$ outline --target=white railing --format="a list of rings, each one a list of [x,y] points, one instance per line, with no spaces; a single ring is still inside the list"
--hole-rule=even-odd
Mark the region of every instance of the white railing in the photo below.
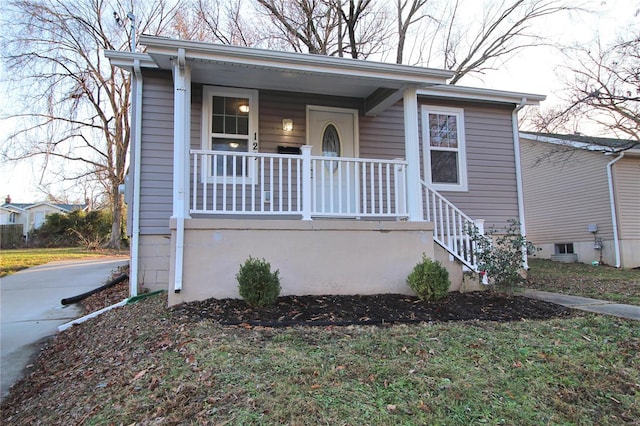
[[[304,219],[315,217],[381,217],[402,218],[407,217],[406,198],[406,160],[381,160],[335,157],[311,156],[311,147],[303,146],[300,155],[225,152],[221,151],[191,150],[191,214],[269,215],[300,215]]]
[[[468,216],[435,190],[422,181],[423,190],[424,188],[425,219],[434,223],[434,240],[444,248],[453,256],[474,272],[478,272],[478,266],[476,252],[476,246],[469,233],[471,229],[475,228],[480,235],[484,235],[484,220],[474,220]]]

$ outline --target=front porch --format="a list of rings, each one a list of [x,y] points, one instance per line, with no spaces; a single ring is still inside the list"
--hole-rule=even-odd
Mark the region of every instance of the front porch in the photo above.
[[[473,246],[466,231],[471,226],[481,226],[424,183],[420,192],[421,216],[427,220],[411,220],[408,211],[409,197],[405,159],[390,160],[313,156],[309,146],[303,146],[298,154],[237,153],[222,151],[191,150],[189,194],[189,217],[171,219],[170,304],[212,297],[218,298],[239,297],[235,276],[241,264],[251,256],[265,259],[282,274],[282,294],[334,294],[413,293],[406,283],[406,277],[423,255],[440,260],[450,272],[453,290],[459,290],[463,280],[462,269],[476,270]]]
[[[365,294],[390,293],[413,294],[405,282],[408,274],[424,254],[434,258],[433,224],[425,222],[315,220],[311,221],[272,219],[201,219],[187,219],[184,223],[183,274],[184,286],[180,292],[169,291],[169,305],[208,298],[239,298],[238,287],[235,277],[241,264],[250,257],[267,259],[273,268],[280,271],[282,295],[333,294]],[[171,220],[171,289],[175,284],[176,251],[178,236],[178,220]]]

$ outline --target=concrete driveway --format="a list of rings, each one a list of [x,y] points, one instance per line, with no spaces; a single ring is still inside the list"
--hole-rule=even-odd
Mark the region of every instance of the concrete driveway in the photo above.
[[[104,258],[91,260],[54,262],[30,268],[0,279],[0,384],[2,400],[7,396],[10,386],[22,377],[25,368],[40,349],[43,339],[57,333],[57,327],[81,316],[82,312],[77,305],[61,306],[61,299],[77,295],[101,286],[109,279],[112,271],[119,267],[128,263],[128,258]]]

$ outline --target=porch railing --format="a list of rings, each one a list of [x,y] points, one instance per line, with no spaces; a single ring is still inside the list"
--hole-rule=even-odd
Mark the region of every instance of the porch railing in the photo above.
[[[265,215],[300,215],[304,220],[314,217],[377,217],[404,218],[408,216],[406,202],[406,161],[316,156],[311,156],[311,147],[303,146],[300,155],[227,152],[223,151],[191,150],[191,214]]]
[[[469,230],[475,228],[479,234],[484,235],[484,220],[474,220],[468,216],[443,196],[423,181],[422,184],[424,191],[424,203],[425,219],[434,223],[434,240],[456,258],[471,270],[479,273],[476,245],[469,235]]]

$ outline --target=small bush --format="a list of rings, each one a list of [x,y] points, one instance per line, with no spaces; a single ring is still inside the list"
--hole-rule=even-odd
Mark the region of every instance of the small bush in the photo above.
[[[426,301],[439,299],[445,296],[449,290],[450,284],[448,271],[438,262],[428,258],[423,254],[422,261],[416,265],[410,274],[407,279],[407,283],[416,293],[420,299]]]
[[[479,271],[487,276],[490,284],[506,291],[507,295],[512,295],[516,287],[525,283],[527,279],[519,272],[524,270],[525,254],[534,255],[538,249],[534,244],[521,235],[520,224],[517,220],[510,219],[506,228],[499,230],[492,228],[484,235],[480,234],[476,227],[470,227],[467,232],[475,245]]]
[[[280,294],[280,288],[279,269],[271,273],[271,265],[263,259],[261,260],[250,257],[241,267],[239,271],[235,276],[239,284],[239,292],[241,297],[250,304],[254,306],[265,306],[273,304]]]

